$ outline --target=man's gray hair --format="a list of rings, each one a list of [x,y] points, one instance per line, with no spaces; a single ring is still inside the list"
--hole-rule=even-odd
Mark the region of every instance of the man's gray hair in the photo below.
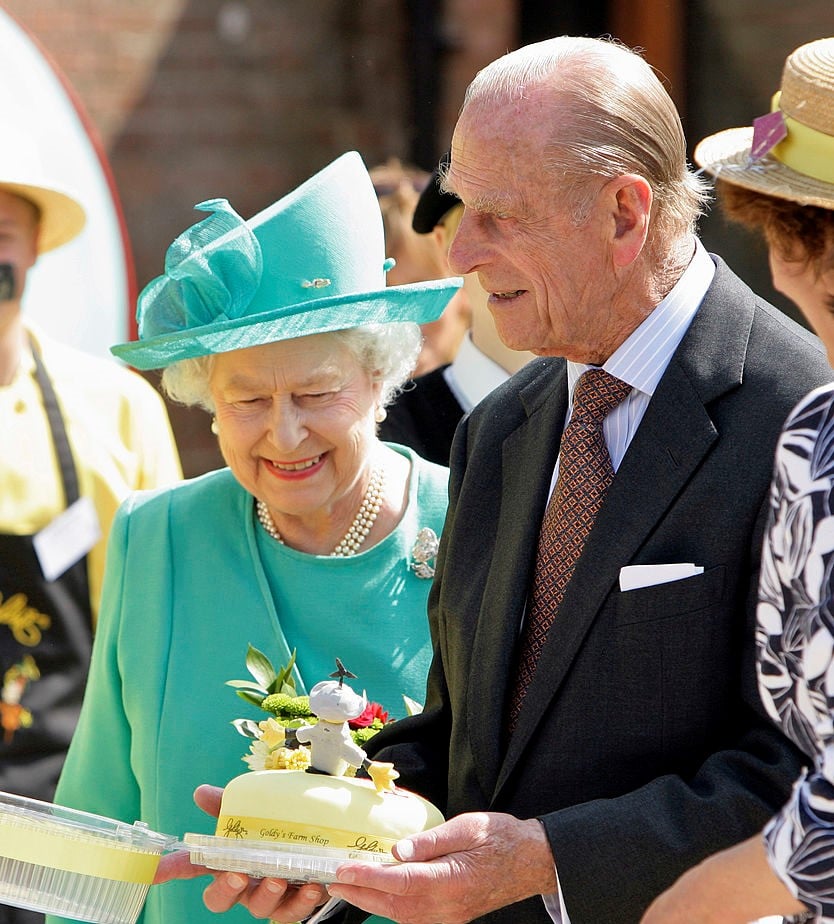
[[[419,325],[412,322],[392,322],[336,331],[325,335],[333,338],[334,344],[342,344],[350,351],[360,365],[374,380],[382,383],[381,405],[385,406],[393,400],[412,372],[420,352],[422,337]],[[175,362],[163,371],[161,384],[166,394],[175,401],[188,406],[200,406],[210,412],[215,411],[210,389],[213,355]]]
[[[466,92],[463,107],[523,99],[528,88],[552,89],[553,114],[552,141],[546,150],[546,166],[571,200],[577,221],[581,222],[590,199],[599,188],[589,182],[594,176],[607,180],[630,172],[642,176],[651,185],[654,197],[648,247],[660,258],[673,245],[692,232],[709,199],[708,184],[691,170],[686,159],[686,143],[677,108],[652,69],[639,54],[612,40],[562,36],[522,47],[494,61],[478,73]]]

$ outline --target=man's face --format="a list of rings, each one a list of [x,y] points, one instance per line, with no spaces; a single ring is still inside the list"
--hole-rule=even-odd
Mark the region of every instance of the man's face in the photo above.
[[[470,105],[462,114],[453,136],[448,187],[462,199],[466,210],[448,255],[453,270],[461,275],[476,272],[489,297],[488,303],[502,341],[514,350],[529,350],[540,355],[560,355],[578,361],[598,361],[607,359],[614,281],[610,263],[608,237],[612,225],[594,201],[585,220],[578,226],[572,217],[566,196],[543,166],[545,147],[556,117],[552,102],[547,107],[537,92],[531,91],[520,108],[510,101],[499,106]]]
[[[33,266],[37,258],[38,215],[35,207],[28,201],[4,190],[0,190],[0,264],[10,264],[14,267],[15,281],[15,298],[19,299],[23,291],[27,271]]]

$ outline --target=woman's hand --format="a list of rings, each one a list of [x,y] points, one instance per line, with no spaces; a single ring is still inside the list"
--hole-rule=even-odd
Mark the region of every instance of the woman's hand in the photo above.
[[[751,839],[708,858],[684,874],[652,903],[641,920],[641,924],[747,924],[765,916],[780,915],[790,917],[807,912],[806,906],[793,897],[771,869],[762,836],[757,835]]]
[[[217,871],[191,863],[188,851],[179,851],[162,857],[153,880],[154,885],[161,884],[176,879],[188,879],[206,875],[218,875]],[[222,788],[208,785],[202,785],[194,792],[194,801],[202,810],[216,818],[219,814],[222,795]]]
[[[314,912],[328,897],[324,887],[315,883],[308,883],[300,887],[288,884],[286,880],[269,878],[260,880],[251,878],[239,873],[215,873],[216,878],[203,893],[204,903],[211,912],[225,912],[237,904],[245,906],[253,917],[288,924],[303,920]]]
[[[234,872],[217,872],[191,863],[186,851],[171,854],[162,858],[154,880],[154,885],[174,879],[185,879],[205,875],[212,875],[215,879],[203,892],[205,906],[212,912],[225,912],[238,903],[244,905],[255,918],[288,923],[303,920],[328,898],[323,886],[313,883],[298,886],[290,885],[286,880],[275,878],[256,879]],[[194,793],[195,803],[208,814],[218,817],[223,789],[202,784]]]

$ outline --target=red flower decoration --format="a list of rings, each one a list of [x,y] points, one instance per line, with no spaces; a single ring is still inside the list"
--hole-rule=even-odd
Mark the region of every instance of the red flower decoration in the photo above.
[[[373,702],[369,702],[361,715],[349,721],[349,727],[354,728],[362,728],[367,727],[373,724],[375,720],[379,720],[383,725],[387,723],[388,719],[388,712],[383,710],[382,706],[378,703]]]

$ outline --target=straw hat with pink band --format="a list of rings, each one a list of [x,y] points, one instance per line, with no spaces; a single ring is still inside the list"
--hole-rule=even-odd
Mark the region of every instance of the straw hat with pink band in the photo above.
[[[694,150],[694,159],[705,171],[722,180],[754,191],[808,205],[834,209],[834,36],[803,44],[789,55],[784,66],[780,90],[774,95],[770,113],[755,119],[751,127],[729,129],[707,137]]]

